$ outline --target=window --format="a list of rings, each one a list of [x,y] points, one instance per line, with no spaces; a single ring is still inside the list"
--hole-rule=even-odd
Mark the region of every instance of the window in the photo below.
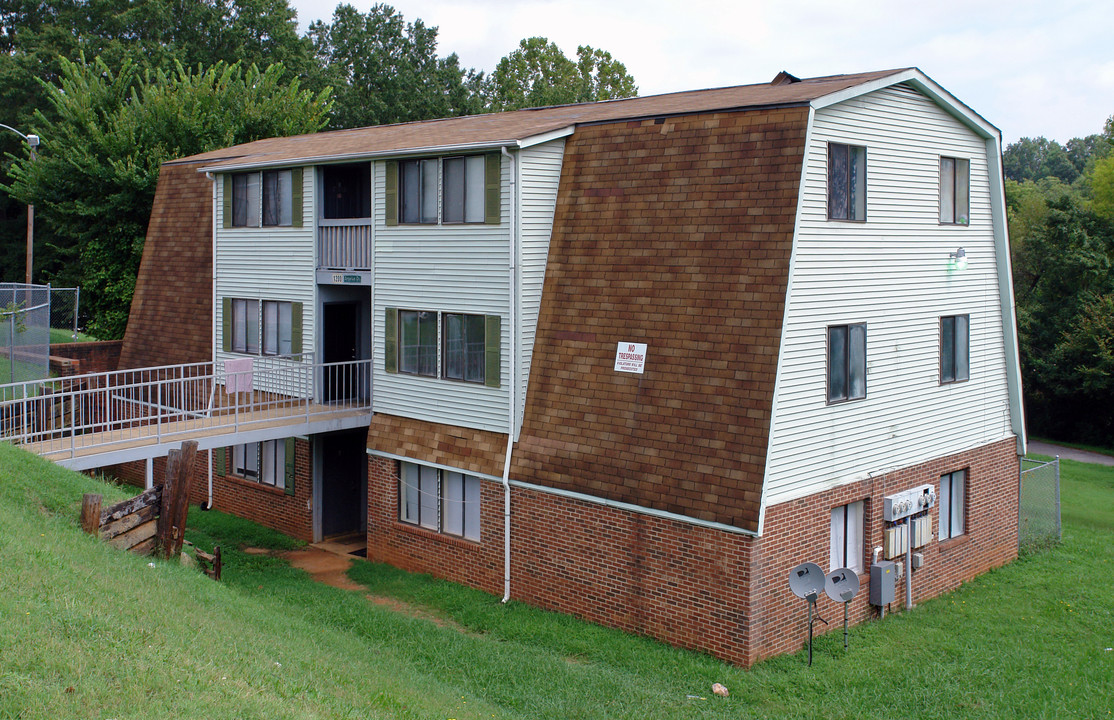
[[[232,176],[232,227],[258,227],[260,223],[260,194],[259,185],[260,177],[258,173],[240,173]]]
[[[225,176],[224,191],[223,227],[261,227],[292,226],[301,227],[302,184],[303,168],[290,169],[230,174]]]
[[[865,501],[859,501],[831,509],[830,572],[845,567],[861,574],[863,572],[864,542],[863,537]]]
[[[941,384],[969,380],[969,315],[958,315],[956,316],[946,316],[941,318],[941,357],[940,380]]]
[[[969,221],[969,181],[970,163],[968,159],[940,157],[940,212],[939,221],[943,224],[954,224],[967,225]]]
[[[501,158],[498,152],[481,155],[391,161],[387,162],[386,195],[386,221],[387,225],[406,224],[440,224],[487,223],[497,224],[500,220],[500,178]]]
[[[422,311],[398,310],[400,328],[398,345],[399,350],[398,372],[433,377],[437,377],[437,316],[435,312]]]
[[[292,302],[263,301],[263,355],[290,355],[292,351]]]
[[[297,355],[302,352],[302,303],[270,300],[223,298],[222,307],[222,351],[253,355],[276,355],[280,356]]]
[[[444,313],[443,318],[443,336],[444,378],[482,384],[485,380],[485,316]]]
[[[828,327],[828,371],[827,398],[829,403],[866,398],[866,324],[861,324],[833,326]]]
[[[939,510],[939,540],[945,540],[962,535],[965,531],[965,470],[960,470],[941,476],[938,506]]]
[[[292,179],[290,170],[279,171],[266,171],[262,173],[262,226],[292,226]]]
[[[232,474],[278,488],[286,488],[286,466],[287,440],[269,440],[232,446]]]
[[[329,165],[321,167],[322,177],[322,218],[327,219],[342,219],[369,218],[371,214],[371,194],[370,163],[359,163],[342,165]]]
[[[232,338],[231,347],[232,352],[251,354],[259,354],[259,300],[231,299],[232,312],[231,325]]]
[[[498,388],[501,380],[501,316],[397,309],[387,307],[385,315],[384,338],[384,372],[424,376],[477,384]]]
[[[828,143],[828,218],[838,220],[865,221],[866,217],[866,148],[836,143]]]
[[[479,541],[480,537],[480,482],[478,478],[460,473],[407,462],[401,462],[399,483],[400,521],[446,534]]]

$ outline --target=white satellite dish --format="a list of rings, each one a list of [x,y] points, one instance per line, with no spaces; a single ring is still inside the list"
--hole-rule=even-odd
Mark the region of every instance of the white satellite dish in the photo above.
[[[858,576],[854,571],[848,568],[839,568],[828,575],[825,580],[825,592],[834,601],[843,604],[844,612],[844,646],[846,651],[848,645],[848,605],[858,592],[860,585]]]
[[[814,602],[825,585],[825,578],[822,569],[815,563],[807,562],[794,567],[789,574],[789,582],[790,588],[795,595],[810,602]]]

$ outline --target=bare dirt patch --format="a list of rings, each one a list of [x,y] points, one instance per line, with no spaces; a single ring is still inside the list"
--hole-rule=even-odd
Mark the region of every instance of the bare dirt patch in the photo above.
[[[307,571],[315,581],[346,590],[360,590],[364,588],[349,578],[346,573],[352,562],[350,558],[317,548],[309,547],[282,553],[278,556],[289,561],[292,566]]]

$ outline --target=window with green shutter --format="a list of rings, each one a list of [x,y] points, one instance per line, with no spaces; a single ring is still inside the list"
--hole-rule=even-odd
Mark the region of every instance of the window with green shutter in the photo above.
[[[499,224],[501,220],[501,174],[502,160],[499,151],[479,155],[468,155],[386,161],[385,167],[385,221],[388,226],[403,224]]]

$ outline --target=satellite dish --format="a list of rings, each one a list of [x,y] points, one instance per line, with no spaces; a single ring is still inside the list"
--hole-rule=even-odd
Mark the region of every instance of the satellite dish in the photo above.
[[[840,568],[826,576],[824,589],[827,595],[833,600],[840,603],[847,603],[859,592],[859,580],[857,574],[849,568]]]
[[[790,588],[795,595],[810,602],[815,602],[820,592],[824,587],[825,583],[824,573],[820,567],[814,563],[808,562],[798,565],[789,572],[789,582]]]

